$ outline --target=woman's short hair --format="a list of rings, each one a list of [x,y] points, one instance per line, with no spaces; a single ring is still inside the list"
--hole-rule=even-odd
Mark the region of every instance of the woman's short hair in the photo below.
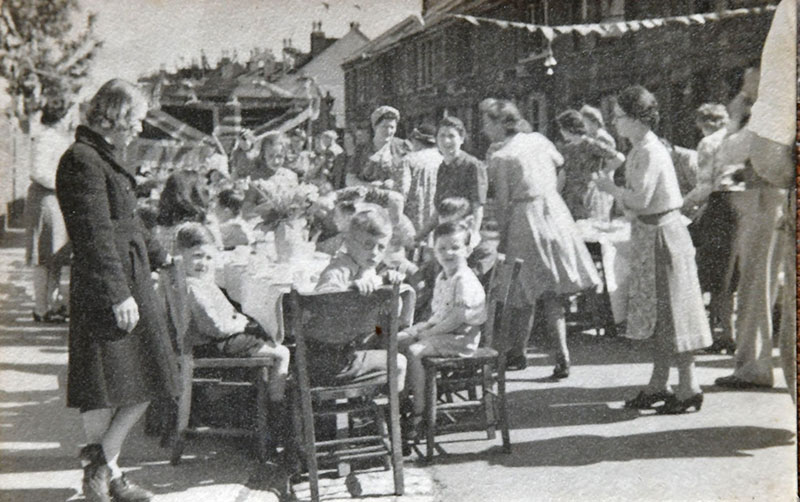
[[[702,125],[718,129],[724,126],[728,120],[729,116],[726,108],[724,105],[715,103],[707,103],[702,105],[696,110],[695,117],[697,122]]]
[[[163,226],[172,226],[187,221],[205,221],[208,204],[208,196],[203,182],[204,178],[195,171],[176,171],[168,177],[160,196],[157,223]]]
[[[385,120],[391,120],[400,121],[400,115],[399,111],[395,107],[384,105],[380,106],[373,111],[370,116],[370,123],[374,129],[378,125]]]
[[[605,122],[601,111],[593,106],[584,103],[580,110],[581,115],[586,119],[592,122],[597,126],[601,128],[605,127]]]
[[[568,109],[557,116],[557,123],[561,129],[569,133],[577,135],[584,135],[587,131],[581,113],[573,109]]]
[[[361,231],[373,236],[382,237],[391,237],[392,233],[392,224],[389,216],[386,210],[376,205],[370,204],[368,208],[366,205],[361,206],[356,213],[350,220],[348,228],[348,232]]]
[[[482,101],[479,106],[480,112],[494,122],[502,125],[505,131],[506,135],[511,135],[522,131],[522,123],[523,119],[516,105],[510,101],[502,99],[487,98]]]
[[[197,222],[188,222],[181,225],[176,232],[175,241],[175,245],[176,251],[181,251],[204,245],[214,245],[215,241],[213,235],[205,225]]]
[[[97,92],[90,101],[85,117],[86,124],[91,127],[107,130],[112,130],[129,125],[133,114],[136,109],[147,108],[148,104],[147,99],[135,85],[122,79],[112,79],[105,83]]]
[[[457,117],[453,116],[447,116],[442,119],[439,123],[437,128],[437,132],[445,127],[455,128],[458,133],[462,139],[466,137],[466,129],[464,124],[462,120]]]
[[[620,108],[629,116],[634,119],[638,120],[653,130],[658,124],[659,118],[658,103],[654,95],[644,87],[639,85],[626,87],[617,97],[617,102]]]
[[[276,148],[281,148],[285,149],[288,148],[289,142],[289,138],[284,134],[278,131],[272,131],[265,134],[261,139],[261,154],[263,155],[267,149]]]
[[[458,234],[462,234],[464,236],[463,241],[466,246],[470,246],[471,232],[467,225],[460,221],[453,221],[440,224],[434,229],[434,241],[444,236],[450,236]]]

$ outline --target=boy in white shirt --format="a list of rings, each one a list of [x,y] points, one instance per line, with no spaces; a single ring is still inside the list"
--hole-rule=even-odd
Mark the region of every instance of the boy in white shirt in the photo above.
[[[411,436],[415,435],[421,423],[424,409],[424,370],[421,358],[428,356],[468,356],[474,353],[480,342],[480,329],[486,318],[485,292],[481,283],[467,263],[470,247],[471,229],[459,221],[440,224],[434,231],[434,256],[443,269],[436,279],[432,302],[432,315],[427,321],[415,324],[397,335],[401,351],[406,355],[407,363],[408,387],[413,394],[413,416]]]

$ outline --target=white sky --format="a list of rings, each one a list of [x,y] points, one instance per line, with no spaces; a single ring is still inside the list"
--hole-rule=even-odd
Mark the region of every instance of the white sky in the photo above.
[[[361,30],[372,39],[409,15],[420,12],[421,0],[324,0],[330,7],[326,9],[321,0],[80,0],[82,7],[97,14],[97,34],[104,44],[93,65],[91,82],[84,88],[91,93],[108,78],[119,77],[134,80],[142,74],[157,70],[163,62],[169,70],[184,57],[187,64],[194,57],[199,59],[202,48],[213,63],[224,50],[238,50],[240,58],[247,56],[252,47],[268,47],[279,57],[283,39],[292,38],[293,46],[307,51],[312,21],[322,21],[322,28],[328,37],[339,37],[347,32],[351,21],[359,22]]]

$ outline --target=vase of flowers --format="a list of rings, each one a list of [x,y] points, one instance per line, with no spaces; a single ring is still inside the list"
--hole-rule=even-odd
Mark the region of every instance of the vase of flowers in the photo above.
[[[259,196],[262,201],[255,209],[261,218],[259,227],[266,231],[274,231],[276,254],[279,262],[287,262],[309,248],[308,216],[311,207],[318,198],[318,188],[311,184],[299,182],[296,174],[286,169],[281,168],[271,177],[265,180],[256,180],[251,183],[251,187],[259,192]]]

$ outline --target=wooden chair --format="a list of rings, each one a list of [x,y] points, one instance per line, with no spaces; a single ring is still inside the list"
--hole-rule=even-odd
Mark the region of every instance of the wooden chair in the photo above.
[[[381,458],[386,469],[393,468],[395,495],[402,495],[404,491],[400,434],[397,356],[397,334],[399,325],[400,287],[383,288],[365,297],[354,291],[319,294],[302,294],[295,290],[290,292],[291,316],[289,324],[295,344],[294,374],[296,381],[291,387],[295,416],[296,451],[305,462],[308,471],[312,500],[319,501],[319,463],[323,462],[336,465],[338,476],[350,474],[350,462],[373,458]],[[365,334],[374,333],[387,354],[387,371],[337,386],[311,386],[307,342],[319,341],[335,344],[346,344],[362,338]],[[348,437],[353,413],[371,413],[377,426],[377,434]],[[331,416],[337,417],[337,438],[328,440],[318,440],[315,431],[314,417]],[[385,418],[387,405],[390,423],[388,429]]]
[[[481,345],[473,356],[435,357],[424,357],[426,414],[425,419],[426,450],[425,459],[431,461],[435,448],[443,452],[434,439],[438,433],[460,430],[486,430],[488,440],[496,438],[496,428],[500,426],[504,453],[509,453],[511,449],[508,419],[506,407],[505,380],[506,363],[505,352],[505,339],[510,321],[511,309],[506,307],[512,284],[516,281],[523,261],[517,258],[513,263],[506,263],[505,257],[499,256],[490,279],[487,298],[487,320],[483,327]],[[495,325],[499,316],[499,330]],[[507,279],[501,282],[500,277]]]
[[[181,393],[178,397],[176,415],[168,418],[172,423],[165,426],[165,442],[171,449],[170,461],[174,466],[179,463],[187,440],[191,437],[201,435],[212,435],[234,437],[247,437],[251,439],[259,460],[266,460],[269,434],[267,428],[268,396],[265,377],[272,362],[269,358],[194,358],[192,351],[191,334],[189,330],[189,311],[187,302],[188,292],[180,257],[175,257],[173,265],[165,269],[158,280],[165,299],[170,331],[173,335],[180,372]],[[192,396],[194,386],[248,387],[254,392],[255,424],[252,428],[232,427],[190,427]]]
[[[617,331],[612,309],[607,279],[602,257],[602,248],[600,242],[586,242],[586,246],[591,255],[602,282],[602,289],[598,292],[592,289],[573,295],[575,311],[568,310],[565,317],[569,327],[579,330],[593,329],[598,337],[602,331],[607,336],[617,336]]]

